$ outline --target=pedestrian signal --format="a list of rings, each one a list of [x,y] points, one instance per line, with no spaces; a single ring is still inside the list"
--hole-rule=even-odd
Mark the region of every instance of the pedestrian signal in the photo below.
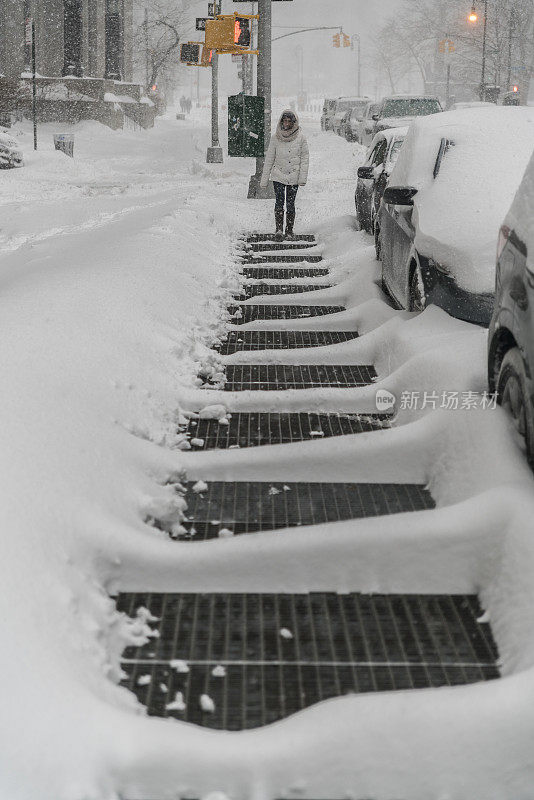
[[[343,47],[346,48],[350,47],[351,45],[351,40],[349,35],[343,34]]]
[[[251,20],[239,17],[235,17],[235,25],[234,44],[241,47],[249,49],[251,45]]]

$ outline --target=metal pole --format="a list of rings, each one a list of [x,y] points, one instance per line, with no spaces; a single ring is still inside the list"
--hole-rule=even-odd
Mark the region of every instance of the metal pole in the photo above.
[[[272,37],[272,15],[271,0],[259,0],[258,48],[259,52],[257,68],[257,94],[265,99],[265,114],[264,118],[265,132],[265,149],[269,146],[271,133],[271,81]],[[261,189],[260,183],[265,161],[264,156],[256,159],[256,173],[250,179],[248,199],[274,199],[274,191],[271,183],[267,189]]]
[[[149,32],[148,28],[149,22],[148,8],[144,8],[144,22],[145,44],[145,51],[146,49],[145,58],[146,80],[146,84],[147,90],[150,86],[151,71],[150,66],[150,51]]]
[[[483,38],[482,66],[481,85],[481,100],[484,101],[486,100],[486,87],[485,83],[486,65],[486,48],[487,24],[488,0],[485,0],[484,5],[484,15]]]
[[[37,150],[38,145],[37,132],[37,113],[36,109],[37,103],[36,80],[36,42],[35,23],[32,18],[31,28],[32,38],[31,50],[32,54],[32,71],[33,75],[32,80],[32,103],[33,125],[34,150]]]
[[[218,105],[219,101],[218,92],[218,56],[217,52],[213,51],[212,60],[212,88],[211,111],[211,132],[212,142],[211,147],[208,147],[206,159],[207,163],[223,163],[223,152],[219,142],[219,120]]]
[[[359,35],[357,36],[358,48],[358,97],[361,97],[361,39]]]

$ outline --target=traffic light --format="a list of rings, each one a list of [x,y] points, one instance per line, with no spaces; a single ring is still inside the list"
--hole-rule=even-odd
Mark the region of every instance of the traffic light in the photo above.
[[[247,49],[251,47],[251,20],[236,16],[235,21],[234,44]]]
[[[343,47],[346,48],[350,47],[351,45],[351,40],[349,35],[343,34]]]
[[[251,15],[234,14],[232,15],[221,15],[215,20],[207,20],[205,43],[207,48],[222,54],[242,54],[246,52],[251,52],[252,28],[252,20],[259,17]]]
[[[341,35],[342,34],[338,33],[333,36],[333,45],[336,49],[341,47]]]
[[[514,85],[512,88],[512,92],[517,94],[518,92],[519,94],[519,87],[518,85]]]
[[[201,62],[201,66],[208,67],[212,65],[213,55],[213,51],[208,49],[204,46],[202,49]]]

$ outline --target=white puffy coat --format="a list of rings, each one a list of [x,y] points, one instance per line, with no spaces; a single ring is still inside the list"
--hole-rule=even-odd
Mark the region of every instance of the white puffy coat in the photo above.
[[[309,166],[309,150],[307,140],[303,134],[299,133],[295,139],[289,142],[281,141],[276,135],[272,136],[266,157],[261,183],[263,187],[267,186],[269,179],[287,185],[295,185],[304,186],[307,182]]]

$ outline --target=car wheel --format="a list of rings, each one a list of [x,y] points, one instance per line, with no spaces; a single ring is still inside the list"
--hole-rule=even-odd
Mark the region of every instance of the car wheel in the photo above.
[[[529,461],[532,465],[534,454],[534,411],[529,395],[524,365],[519,349],[515,347],[507,352],[500,367],[497,384],[497,391],[498,401],[511,415],[515,428],[524,441]]]
[[[424,290],[422,280],[418,266],[415,266],[412,273],[410,281],[410,306],[409,310],[413,312],[422,312],[425,308],[426,303],[425,302]]]

